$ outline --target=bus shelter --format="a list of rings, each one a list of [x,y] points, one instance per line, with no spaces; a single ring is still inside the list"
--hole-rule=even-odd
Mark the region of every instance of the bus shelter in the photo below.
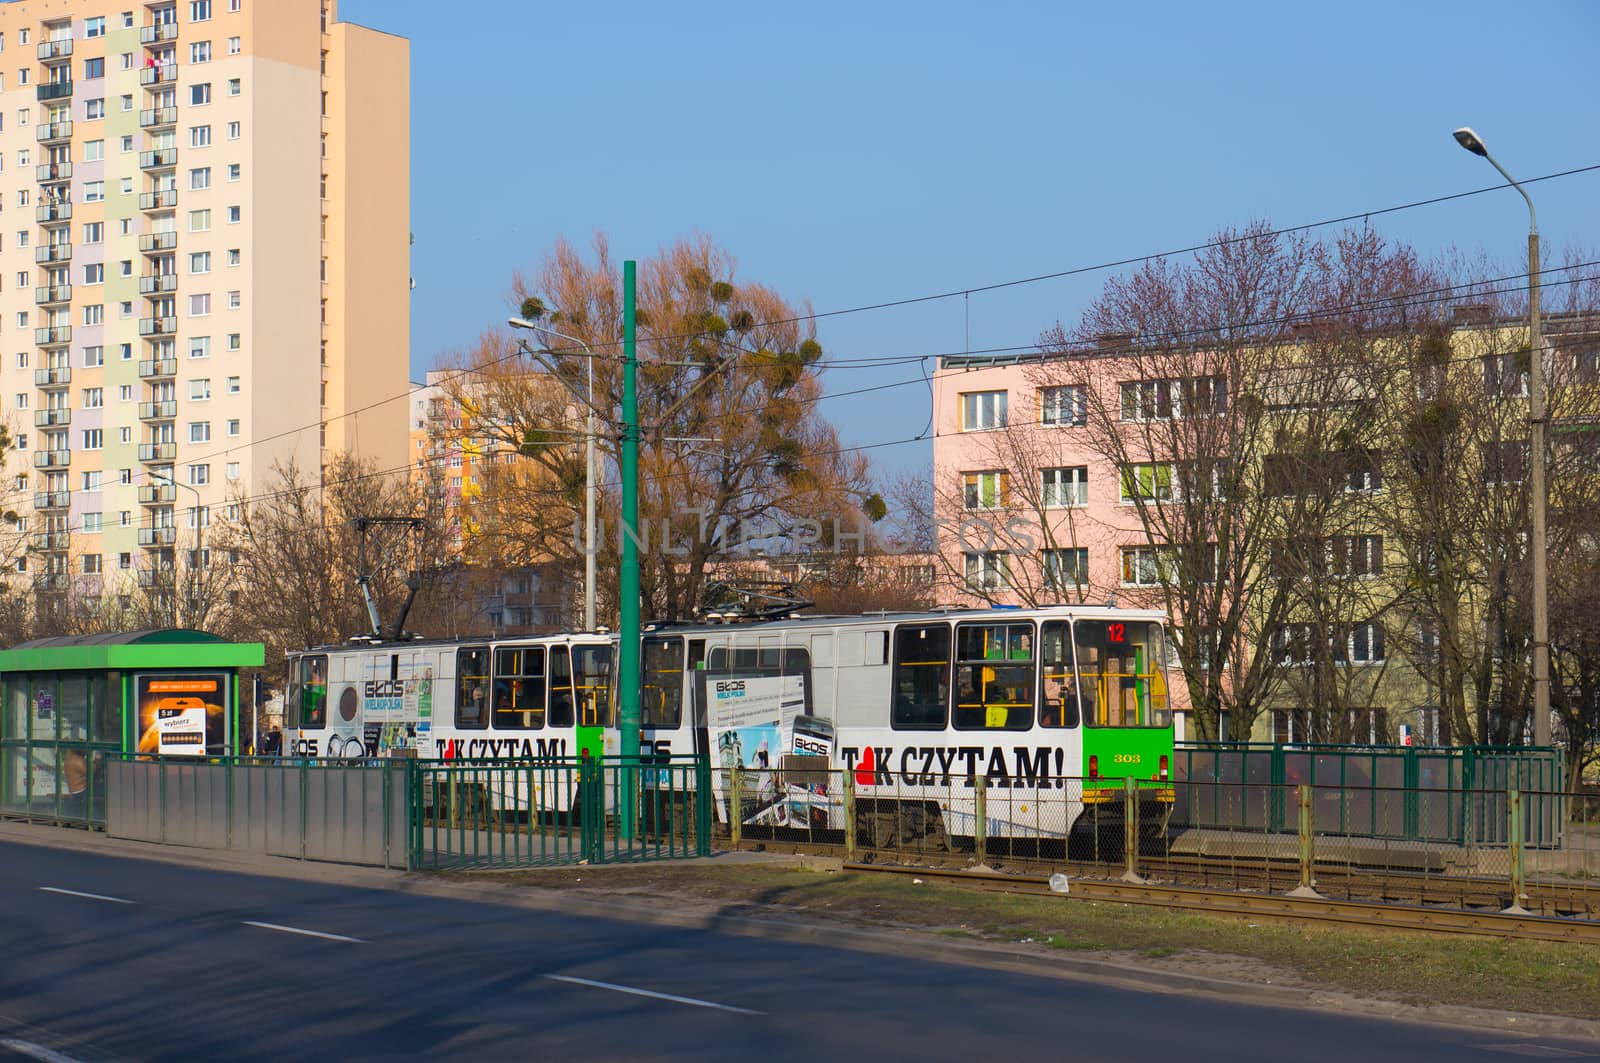
[[[264,646],[259,643],[234,643],[198,630],[163,629],[34,640],[0,653],[0,813],[56,822],[103,824],[105,759],[125,752],[188,758],[241,752],[238,670],[264,664]]]

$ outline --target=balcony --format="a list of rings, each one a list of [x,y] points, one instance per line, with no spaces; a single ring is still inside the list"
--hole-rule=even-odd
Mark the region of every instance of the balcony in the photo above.
[[[70,302],[72,290],[70,283],[36,288],[35,293],[36,304],[41,305],[57,304]]]
[[[140,85],[148,87],[163,84],[175,83],[177,74],[176,64],[164,64],[157,66],[147,67],[140,71]]]
[[[162,358],[164,359],[144,360],[140,361],[138,367],[138,374],[141,379],[151,379],[168,378],[176,376],[177,358]]]
[[[56,387],[69,385],[71,381],[71,369],[65,366],[48,368],[40,368],[35,370],[35,383],[37,387]]]
[[[37,56],[40,61],[50,61],[70,58],[73,53],[73,40],[69,38],[44,41],[38,45]]]
[[[63,263],[70,262],[72,255],[72,245],[68,243],[43,244],[35,249],[35,261],[39,264]]]
[[[64,592],[70,589],[70,579],[67,573],[61,572],[37,574],[33,579],[33,588],[39,592]]]
[[[170,546],[174,544],[176,540],[177,531],[176,527],[166,526],[168,527],[138,528],[138,545],[143,547]]]
[[[57,552],[68,550],[69,533],[62,531],[34,533],[29,539],[33,550]]]
[[[73,128],[73,122],[69,119],[50,123],[43,124],[37,127],[37,141],[42,144],[67,140],[72,136]]]
[[[179,26],[174,22],[156,24],[140,27],[140,42],[144,45],[154,45],[177,40]]]
[[[59,346],[69,344],[71,340],[71,325],[61,325],[39,328],[35,328],[35,344],[42,347]]]
[[[70,450],[43,450],[34,452],[34,466],[38,469],[63,469],[70,465]]]
[[[73,84],[71,80],[63,80],[59,81],[42,83],[37,86],[36,98],[40,102],[45,102],[70,98],[73,93]]]
[[[40,205],[36,210],[36,221],[42,224],[71,221],[72,215],[72,204],[68,202],[59,202]]]
[[[139,404],[138,413],[139,419],[144,421],[163,420],[171,420],[176,417],[176,400],[166,400],[153,402],[143,402]]]
[[[170,484],[154,484],[141,486],[138,491],[139,503],[146,505],[170,505],[176,501],[176,487]]]
[[[176,318],[172,316],[139,319],[139,332],[141,337],[168,336],[175,334],[176,326]]]
[[[70,161],[65,162],[54,162],[42,164],[36,167],[36,181],[43,183],[66,181],[73,176],[73,167]]]
[[[141,193],[139,200],[139,210],[144,211],[165,210],[175,208],[177,201],[177,192],[175,188],[158,191]]]
[[[139,280],[139,293],[146,296],[176,292],[178,278],[176,274],[170,274],[147,275],[141,276]]]
[[[41,491],[34,494],[34,510],[66,509],[70,507],[71,493],[66,491]]]
[[[177,164],[177,149],[174,147],[140,152],[140,168],[147,171],[154,170],[173,169]]]
[[[175,126],[177,122],[177,108],[172,106],[141,109],[139,123],[142,129],[151,130]]]
[[[54,408],[35,411],[35,426],[39,428],[64,427],[70,424],[71,412],[70,408]]]
[[[170,462],[176,459],[176,443],[170,442],[141,444],[139,448],[139,461],[146,463],[163,462]]]
[[[151,254],[172,251],[177,247],[177,232],[160,232],[140,235],[138,243],[141,253]]]

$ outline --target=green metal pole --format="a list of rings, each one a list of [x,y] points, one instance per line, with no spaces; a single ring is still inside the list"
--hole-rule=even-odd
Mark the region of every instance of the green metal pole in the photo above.
[[[640,678],[640,563],[638,553],[638,447],[640,435],[636,381],[637,362],[636,339],[636,261],[627,259],[623,264],[624,306],[623,311],[624,337],[621,477],[622,501],[622,535],[620,581],[619,664],[620,753],[625,763],[636,761],[640,754],[641,697]],[[633,786],[621,788],[617,813],[622,837],[631,841],[634,835]]]

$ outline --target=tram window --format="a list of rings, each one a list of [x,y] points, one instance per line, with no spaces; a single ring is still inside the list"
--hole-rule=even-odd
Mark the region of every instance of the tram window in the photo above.
[[[574,675],[580,727],[610,727],[615,725],[612,713],[611,661],[612,657],[610,645],[574,645],[573,650]]]
[[[1161,624],[1147,621],[1079,620],[1074,625],[1078,680],[1083,702],[1086,723],[1090,726],[1125,727],[1170,727],[1171,713],[1164,670],[1165,650]]]
[[[576,718],[575,713],[569,652],[566,646],[551,647],[549,658],[549,678],[548,723],[550,727],[564,728],[573,726]]]
[[[490,651],[485,646],[457,650],[457,678],[455,724],[459,729],[485,729],[489,721]]]
[[[286,714],[285,727],[292,730],[298,730],[301,726],[300,701],[300,658],[290,658],[289,663],[285,699],[285,710]]]
[[[495,656],[493,724],[496,729],[542,729],[545,724],[545,652],[543,647],[498,648]]]
[[[1076,728],[1081,720],[1069,627],[1065,621],[1047,621],[1041,626],[1040,655],[1042,694],[1039,706],[1039,726],[1046,728]]]
[[[953,721],[956,728],[966,730],[1027,730],[1033,725],[1034,671],[1034,631],[1031,622],[969,623],[957,626],[957,688]]]
[[[320,729],[326,727],[328,659],[326,655],[302,656],[295,665],[296,674],[291,681],[291,703],[298,711],[298,726],[305,729]]]
[[[648,639],[643,646],[643,690],[642,723],[645,727],[676,728],[681,724],[683,697],[684,640],[680,638]]]
[[[891,727],[904,730],[943,730],[946,725],[950,688],[950,630],[947,624],[902,625],[894,631],[893,701],[891,711]]]

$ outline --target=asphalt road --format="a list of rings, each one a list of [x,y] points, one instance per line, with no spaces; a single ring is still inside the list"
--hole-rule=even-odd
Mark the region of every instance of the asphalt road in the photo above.
[[[1383,1061],[1600,1058],[1596,1046],[1239,1004],[852,951],[289,879],[262,877],[0,842],[0,1058],[49,1060],[462,1059],[1016,1060],[1076,1060]]]

